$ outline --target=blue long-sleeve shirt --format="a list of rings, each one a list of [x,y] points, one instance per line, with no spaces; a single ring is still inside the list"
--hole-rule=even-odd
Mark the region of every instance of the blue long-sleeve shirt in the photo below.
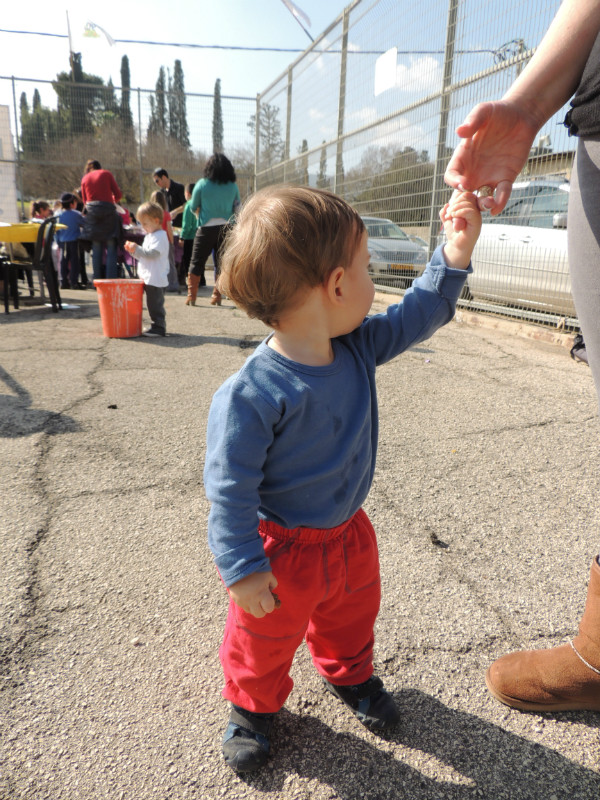
[[[67,226],[66,229],[57,229],[55,238],[57,242],[62,243],[78,240],[80,236],[80,229],[84,221],[83,215],[78,211],[74,209],[66,209],[61,211],[58,217],[59,223]]]
[[[223,581],[229,586],[252,573],[271,569],[257,529],[259,519],[271,520],[288,529],[299,527],[331,528],[350,518],[363,504],[372,483],[377,452],[378,422],[375,368],[428,337],[452,318],[468,271],[448,268],[439,247],[422,276],[415,280],[401,303],[392,305],[383,313],[369,317],[353,332],[332,340],[334,359],[330,365],[314,367],[290,361],[262,342],[237,373],[230,377],[214,395],[208,419],[207,446],[204,479],[207,497],[211,502],[208,527],[209,543]]]

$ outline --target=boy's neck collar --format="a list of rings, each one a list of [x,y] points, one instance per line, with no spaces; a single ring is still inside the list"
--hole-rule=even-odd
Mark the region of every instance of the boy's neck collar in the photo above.
[[[308,340],[302,340],[295,337],[287,336],[278,331],[276,331],[267,339],[267,346],[286,358],[297,363],[309,366],[326,366],[330,364],[334,361],[334,357],[333,347],[330,339],[322,343],[322,346],[317,346],[316,343]]]

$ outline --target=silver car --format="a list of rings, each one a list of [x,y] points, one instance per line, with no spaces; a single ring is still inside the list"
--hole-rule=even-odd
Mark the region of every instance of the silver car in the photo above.
[[[420,246],[411,241],[407,234],[397,225],[389,219],[364,216],[362,219],[368,232],[368,248],[371,255],[371,268],[375,282],[397,287],[405,287],[411,283],[414,278],[422,274],[427,262],[427,255]]]
[[[468,289],[474,300],[514,305],[523,308],[575,317],[567,255],[567,215],[569,184],[560,180],[534,179],[515,183],[505,210],[496,217],[486,216],[472,259],[474,273],[468,277]]]

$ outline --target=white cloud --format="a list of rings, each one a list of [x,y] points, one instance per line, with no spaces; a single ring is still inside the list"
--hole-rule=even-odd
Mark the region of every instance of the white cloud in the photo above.
[[[434,92],[440,89],[443,77],[441,64],[432,56],[422,56],[420,57],[409,57],[409,64],[398,63],[396,71],[396,88],[404,92],[427,94]]]

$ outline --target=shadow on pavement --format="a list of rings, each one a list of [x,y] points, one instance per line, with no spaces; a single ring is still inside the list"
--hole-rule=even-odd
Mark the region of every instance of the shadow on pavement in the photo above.
[[[330,785],[334,797],[350,800],[401,798],[409,800],[469,800],[479,797],[488,800],[549,800],[554,797],[587,800],[600,796],[600,776],[595,772],[581,767],[548,747],[509,732],[476,716],[451,709],[429,695],[417,690],[406,690],[394,695],[402,712],[401,723],[388,740],[411,749],[413,756],[422,762],[422,769],[417,769],[389,754],[374,735],[371,744],[349,733],[336,733],[316,717],[292,714],[284,710],[276,719],[274,768],[243,780],[261,791],[279,791],[290,773]],[[578,721],[585,715],[593,727],[600,727],[600,722],[593,713],[577,712]],[[436,778],[436,774],[449,772],[452,779]]]
[[[10,374],[0,367],[0,380],[10,390],[11,394],[0,393],[0,438],[18,438],[42,432],[52,435],[80,430],[79,425],[74,419],[63,414],[40,409],[30,409],[32,399],[28,391],[21,386]]]

